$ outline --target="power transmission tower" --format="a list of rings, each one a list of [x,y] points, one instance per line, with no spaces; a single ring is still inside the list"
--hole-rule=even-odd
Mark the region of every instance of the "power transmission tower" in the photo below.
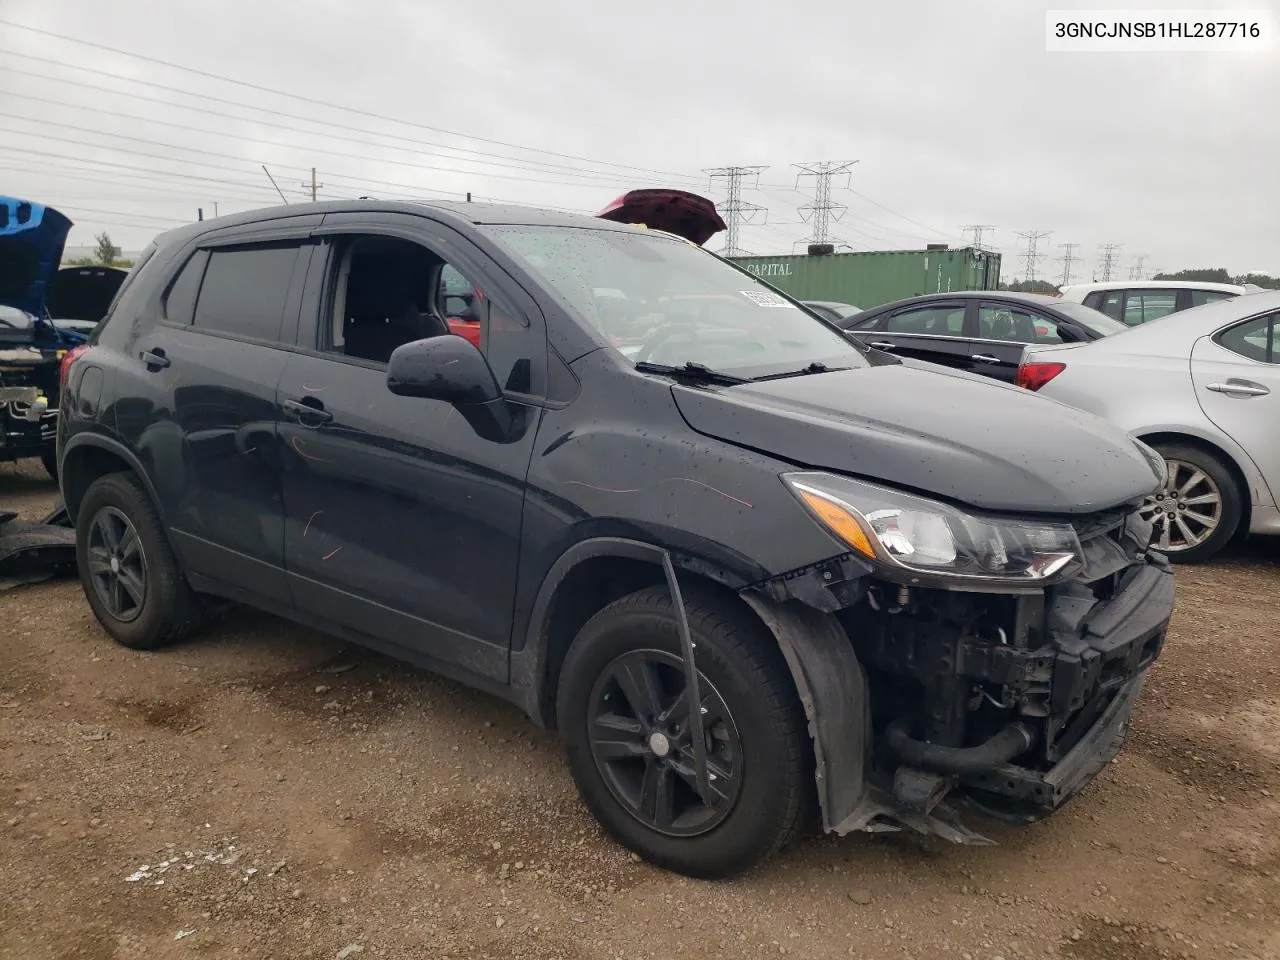
[[[316,168],[312,167],[311,172],[310,183],[304,181],[301,186],[305,189],[309,189],[312,201],[315,202],[317,199],[317,192],[318,188],[323,187],[323,184],[318,184],[316,180]]]
[[[1134,280],[1145,279],[1143,268],[1148,255],[1134,255],[1129,279]]]
[[[985,232],[989,230],[994,231],[996,225],[980,224],[962,225],[962,233],[973,233],[973,246],[977,249],[982,250],[986,250],[989,248],[983,244],[982,239]]]
[[[1119,251],[1123,245],[1112,243],[1107,243],[1102,246],[1101,265],[1101,281],[1106,282],[1112,280],[1116,272]]]
[[[1057,246],[1065,250],[1064,256],[1058,258],[1059,262],[1063,263],[1062,286],[1070,285],[1072,274],[1071,275],[1072,264],[1078,259],[1074,254],[1074,250],[1080,245],[1076,243],[1064,243]]]
[[[1042,254],[1038,252],[1038,241],[1049,237],[1053,231],[1030,231],[1016,234],[1027,241],[1026,253],[1019,255],[1024,262],[1025,281],[1033,281],[1037,279],[1037,266]]]
[[[822,243],[833,239],[830,234],[830,224],[832,220],[839,221],[847,210],[847,205],[835,203],[831,198],[831,181],[834,176],[843,173],[851,180],[850,167],[859,161],[840,162],[836,161],[823,161],[814,163],[794,164],[801,172],[797,175],[797,189],[801,177],[810,176],[815,177],[815,192],[813,201],[798,208],[797,212],[803,221],[812,223],[811,243]]]
[[[740,255],[744,252],[739,243],[740,230],[741,226],[754,223],[757,215],[764,214],[761,225],[767,222],[767,211],[764,207],[742,200],[742,183],[748,177],[753,175],[757,183],[761,171],[766,170],[767,166],[730,166],[705,170],[712,180],[726,179],[726,200],[720,207],[726,227],[724,255],[730,257]]]

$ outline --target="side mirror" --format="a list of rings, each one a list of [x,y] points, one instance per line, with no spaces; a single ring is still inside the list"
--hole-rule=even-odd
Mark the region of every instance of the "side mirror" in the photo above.
[[[442,335],[410,342],[397,347],[390,355],[386,380],[389,391],[398,395],[441,400],[453,404],[488,404],[501,398],[502,391],[486,359],[477,347],[462,336]]]

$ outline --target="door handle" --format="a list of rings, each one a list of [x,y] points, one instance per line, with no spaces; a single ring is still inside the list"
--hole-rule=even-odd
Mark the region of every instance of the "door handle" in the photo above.
[[[140,358],[148,369],[153,372],[160,369],[169,367],[171,362],[167,357],[163,349],[157,347],[155,349],[141,353]]]
[[[323,404],[316,400],[308,402],[291,399],[287,399],[282,402],[282,408],[289,413],[294,415],[303,425],[318,426],[333,420],[333,414],[324,409]]]
[[[892,342],[886,341],[876,341],[869,343],[870,347],[884,351],[894,350],[897,345]]]
[[[1262,385],[1250,381],[1234,380],[1229,380],[1223,383],[1213,383],[1206,386],[1206,390],[1231,395],[1238,395],[1251,397],[1269,395],[1270,389]]]
[[[989,364],[1001,362],[997,356],[989,354],[976,354],[971,356],[971,359],[977,361]]]

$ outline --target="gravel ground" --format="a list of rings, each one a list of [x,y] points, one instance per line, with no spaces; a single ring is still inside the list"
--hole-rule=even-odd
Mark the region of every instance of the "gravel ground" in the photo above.
[[[1047,823],[998,834],[995,848],[962,848],[902,835],[809,838],[743,879],[715,884],[684,880],[635,861],[603,836],[577,799],[555,739],[500,701],[252,611],[232,613],[187,643],[153,655],[114,646],[97,627],[75,581],[48,582],[0,593],[0,956],[29,960],[157,958],[689,958],[805,957],[1131,960],[1280,957],[1280,545],[1263,541],[1210,566],[1180,569],[1178,608],[1169,642],[1143,697],[1128,747],[1088,790]],[[0,503],[38,518],[56,496],[37,466],[0,466]]]

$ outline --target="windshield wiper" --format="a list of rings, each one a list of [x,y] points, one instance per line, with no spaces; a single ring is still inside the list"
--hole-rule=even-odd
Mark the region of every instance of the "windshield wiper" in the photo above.
[[[746,383],[746,379],[714,370],[700,363],[689,361],[679,365],[660,364],[647,361],[640,361],[635,364],[635,368],[638,372],[659,374],[704,383],[712,383],[729,385]]]
[[[795,377],[830,372],[836,372],[850,369],[846,367],[831,367],[820,361],[815,361],[800,369],[774,374],[770,374],[752,378],[752,382]]]

